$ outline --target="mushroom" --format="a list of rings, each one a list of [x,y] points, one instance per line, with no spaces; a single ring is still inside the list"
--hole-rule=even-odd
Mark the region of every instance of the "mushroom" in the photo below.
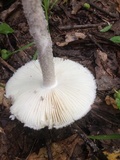
[[[64,127],[70,124],[86,115],[90,111],[92,103],[93,103],[96,95],[96,85],[94,77],[88,69],[80,64],[76,62],[69,60],[65,60],[61,58],[53,58],[52,47],[52,41],[49,33],[47,29],[47,22],[45,18],[44,12],[42,8],[41,0],[22,0],[23,7],[29,26],[31,35],[32,35],[36,44],[38,52],[38,60],[33,60],[29,62],[17,70],[14,74],[9,80],[6,85],[6,97],[12,99],[12,106],[10,107],[11,117],[12,119],[16,118],[26,126],[38,130],[47,126],[49,129],[53,128],[59,128]]]

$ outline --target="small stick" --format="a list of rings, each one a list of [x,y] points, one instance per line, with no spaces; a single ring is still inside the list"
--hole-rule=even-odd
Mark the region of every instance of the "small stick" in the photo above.
[[[48,156],[48,160],[53,160],[53,158],[51,148],[51,141],[50,140],[46,140],[46,147]]]
[[[91,113],[97,117],[101,118],[102,119],[107,122],[108,122],[113,125],[118,126],[119,124],[118,125],[119,121],[118,123],[111,120],[105,117],[107,117],[105,114],[104,116],[99,113],[95,113],[97,112],[95,110],[91,110]],[[100,112],[100,111],[99,110],[99,112]],[[110,115],[109,114],[109,116],[110,116]]]
[[[100,44],[97,43],[97,42],[91,34],[87,34],[89,38],[90,38],[92,42],[94,42],[97,47],[98,45],[98,49],[99,47],[101,51],[105,52],[103,48],[102,48]]]
[[[34,147],[38,140],[39,139],[35,139],[35,141],[34,141],[29,153],[25,160],[28,160],[32,152]]]
[[[101,151],[93,141],[87,137],[87,136],[79,126],[75,123],[74,126],[75,124],[76,133],[88,144],[93,151],[95,156],[101,160],[109,160],[107,158]]]
[[[3,66],[7,67],[10,71],[15,72],[16,70],[10,65],[0,57],[0,63],[4,65]]]
[[[65,30],[74,29],[81,29],[88,28],[92,28],[104,25],[108,24],[104,22],[103,23],[93,24],[77,25],[73,25],[59,26],[60,31],[61,30]]]
[[[114,18],[118,18],[118,15],[105,10],[104,10],[101,8],[92,3],[91,0],[88,0],[88,3],[95,8],[100,11]]]
[[[89,145],[93,150],[93,152],[95,152],[99,151],[99,149],[95,143],[90,139],[87,137],[87,136],[79,126],[75,123],[74,126],[75,124],[76,133]]]
[[[47,128],[44,129],[45,134],[44,137],[45,135],[46,148],[48,156],[48,160],[53,160],[53,158],[51,148],[51,134],[49,133],[51,133],[49,129]]]

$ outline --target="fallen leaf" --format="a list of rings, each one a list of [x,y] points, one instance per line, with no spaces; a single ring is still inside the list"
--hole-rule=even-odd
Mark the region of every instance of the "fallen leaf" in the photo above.
[[[18,8],[21,4],[19,0],[17,1],[11,5],[8,9],[4,10],[1,14],[1,18],[3,22],[6,21],[6,20],[9,16],[10,14],[14,12],[14,11],[18,9]],[[15,15],[15,14],[14,13],[14,15]]]
[[[101,76],[99,79],[96,80],[97,85],[97,89],[100,91],[104,91],[113,89],[114,87],[119,88],[120,88],[120,79],[118,78],[111,78],[113,77],[106,75]]]
[[[100,32],[106,32],[110,30],[112,26],[112,24],[109,25],[100,30]]]
[[[111,41],[118,44],[120,43],[120,36],[114,36],[110,38]]]
[[[40,157],[38,157],[40,156],[35,153],[33,153],[25,160],[40,160]],[[45,159],[41,159],[42,160],[47,160]]]
[[[78,144],[82,145],[81,144],[84,142],[75,134],[71,136],[66,139],[59,142],[53,143],[52,143],[51,147],[52,155],[54,160],[66,160],[70,159],[71,156],[76,145]],[[46,148],[44,147],[45,148],[41,148],[38,154],[34,153],[33,153],[26,159],[29,160],[48,160],[48,156]]]
[[[75,15],[81,8],[83,4],[83,2],[78,2],[77,0],[73,0],[71,1],[72,9],[71,14]]]
[[[11,100],[6,98],[4,95],[2,103],[4,107],[9,108],[10,108],[11,104]]]
[[[85,39],[86,37],[87,36],[83,33],[79,32],[75,32],[75,36],[79,39]]]
[[[107,54],[106,53],[99,50],[98,50],[97,54],[98,54],[100,59],[104,62],[106,62],[108,58]]]
[[[8,148],[8,140],[3,128],[0,127],[0,158],[1,160],[1,156],[2,158],[2,160],[3,160],[3,157],[2,156],[4,155],[7,154]],[[5,159],[7,160],[6,157]]]
[[[118,63],[115,56],[113,55],[115,54],[109,54],[109,55],[106,53],[99,50],[97,50],[97,53],[95,55],[95,61],[96,65],[95,69],[96,75],[96,79],[98,90],[104,91],[106,90],[110,90],[114,88],[116,85],[119,89],[120,83],[120,79],[115,76],[115,72],[117,68],[118,70]]]
[[[78,32],[72,33],[74,32],[69,32],[71,33],[67,33],[65,37],[65,41],[63,42],[57,42],[55,43],[59,46],[65,46],[71,42],[72,42],[79,39],[85,39],[86,35],[84,33]]]
[[[0,83],[0,106],[2,104],[5,91],[4,88],[4,84]]]
[[[103,65],[107,63],[107,61],[108,57],[106,53],[99,50],[97,50],[97,53],[95,55],[95,62],[97,65],[95,68],[96,74],[96,78],[98,79],[102,77],[100,76],[107,75],[108,75],[105,70],[104,66]]]
[[[115,152],[117,151],[115,151],[112,153],[106,151],[102,152],[107,156],[108,160],[119,160],[120,158],[120,151]]]
[[[107,105],[112,105],[114,107],[112,108],[118,109],[118,107],[117,107],[115,99],[107,95],[105,98],[105,101]]]
[[[116,8],[119,13],[120,13],[120,0],[114,0],[114,1],[116,4]]]

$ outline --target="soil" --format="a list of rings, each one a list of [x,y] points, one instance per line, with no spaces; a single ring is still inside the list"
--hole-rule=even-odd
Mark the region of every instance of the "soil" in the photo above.
[[[90,135],[99,135],[120,134],[120,112],[115,103],[114,96],[114,90],[120,90],[120,43],[114,43],[109,39],[114,36],[120,36],[120,4],[119,0],[105,0],[101,1],[89,0],[74,0],[66,1],[64,0],[57,3],[49,12],[49,28],[53,43],[53,51],[54,57],[68,58],[85,66],[93,73],[96,79],[97,87],[97,96],[90,112],[86,116],[67,127],[57,130],[55,129],[49,130],[45,128],[39,131],[36,131],[23,126],[23,124],[17,120],[13,121],[9,118],[10,114],[9,110],[10,106],[10,102],[5,97],[5,85],[8,80],[16,70],[27,62],[33,59],[36,49],[35,45],[32,46],[13,55],[9,59],[3,60],[0,56],[0,159],[3,160],[75,160],[120,160],[120,139],[100,140],[93,140],[88,137]],[[0,21],[9,24],[14,29],[14,33],[7,36],[0,34],[0,49],[5,49],[10,51],[14,51],[31,42],[33,42],[22,8],[21,1],[17,0],[5,1],[0,1]],[[100,32],[101,29],[109,24],[112,24],[112,28],[107,32]],[[86,9],[82,6],[86,2],[90,3],[90,8]]]

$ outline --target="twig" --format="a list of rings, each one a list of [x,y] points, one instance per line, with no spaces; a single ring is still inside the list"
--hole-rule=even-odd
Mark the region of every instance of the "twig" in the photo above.
[[[98,113],[97,114],[95,110],[91,110],[91,113],[97,117],[98,117],[104,120],[104,121],[108,122],[113,125],[118,126],[119,126],[119,122],[115,122],[115,117],[113,121],[111,120],[110,119],[111,114],[109,114],[109,119],[107,115],[105,115],[105,111],[103,116],[103,112],[101,115],[100,109]],[[111,119],[113,119],[112,117]]]
[[[46,147],[48,156],[48,160],[53,160],[53,158],[51,148],[51,141],[50,130],[47,129],[49,128],[45,128],[44,131],[45,131],[45,135]]]
[[[10,71],[15,72],[16,70],[10,65],[0,57],[0,63],[4,65],[3,66],[7,67]]]
[[[32,152],[34,147],[36,144],[38,140],[39,139],[35,139],[35,141],[34,141],[29,153],[25,160],[29,160],[28,159],[30,156]]]
[[[101,8],[92,3],[91,0],[88,0],[88,3],[95,8],[100,11],[114,18],[118,18],[119,16],[118,15],[105,10],[104,10]]]
[[[87,137],[87,136],[79,126],[75,123],[74,126],[75,124],[75,128],[78,135],[93,149],[93,152],[97,152],[99,149],[95,143],[90,139]]]
[[[81,29],[88,28],[92,28],[104,25],[108,24],[104,22],[103,23],[93,24],[77,25],[73,25],[59,26],[60,31],[61,30],[65,30],[74,29]]]
[[[112,46],[114,46],[119,49],[120,49],[120,45],[116,43],[114,43],[108,39],[103,36],[99,35],[101,34],[93,33],[92,31],[92,35],[95,35],[93,36],[97,38],[99,43],[108,45],[108,44]]]
[[[53,158],[51,148],[51,141],[49,140],[47,140],[46,143],[47,152],[48,156],[48,160],[53,160]]]
[[[76,131],[77,134],[88,144],[93,151],[95,156],[101,160],[108,160],[106,157],[97,146],[91,139],[89,139],[82,129],[75,123],[74,123]]]
[[[102,48],[100,44],[98,44],[94,37],[90,34],[87,34],[88,36],[91,40],[91,41],[95,43],[95,45],[99,47],[101,51],[105,52],[103,48]]]
[[[18,0],[12,4],[9,8],[1,12],[0,19],[4,22],[5,22],[7,18],[11,16],[21,5],[21,1],[19,0]]]
[[[6,35],[7,41],[10,47],[11,51],[14,51],[14,49],[11,43],[8,35]]]

